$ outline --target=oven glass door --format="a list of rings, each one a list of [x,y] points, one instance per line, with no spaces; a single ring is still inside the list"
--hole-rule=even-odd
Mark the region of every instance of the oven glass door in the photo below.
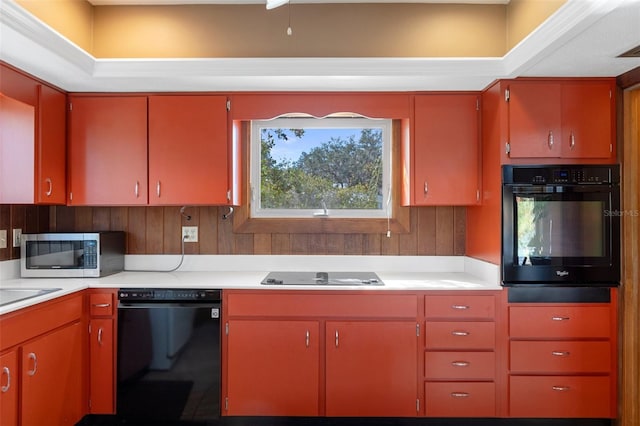
[[[615,216],[612,209],[616,205],[616,189],[605,185],[599,186],[524,186],[512,185],[504,187],[503,226],[503,280],[532,282],[541,281],[568,281],[589,280],[588,271],[601,271],[607,268],[614,268],[616,263],[615,241],[619,241]],[[602,280],[601,276],[591,278]]]

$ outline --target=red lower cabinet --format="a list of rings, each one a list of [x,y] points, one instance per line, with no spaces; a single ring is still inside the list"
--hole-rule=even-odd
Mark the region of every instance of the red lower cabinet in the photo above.
[[[508,308],[509,326],[509,355],[508,404],[510,417],[535,418],[617,418],[617,292],[614,287],[610,292],[610,301],[593,303],[511,303]]]
[[[82,344],[82,328],[79,321],[31,341],[21,347],[21,363],[22,367],[21,382],[21,426],[64,425],[74,425],[84,416],[83,390],[83,372],[81,367],[83,363]]]
[[[18,366],[18,358],[16,349],[0,355],[0,420],[0,424],[4,426],[18,426],[18,404],[19,390],[18,385],[19,381]]]
[[[12,312],[0,316],[0,425],[5,426],[42,426],[46,425],[73,426],[87,413],[86,376],[87,343],[86,334],[86,323],[83,316],[83,294],[73,294]]]
[[[606,418],[611,417],[610,380],[609,376],[510,376],[510,417],[537,418]]]
[[[495,417],[496,413],[495,392],[495,384],[492,382],[427,382],[425,385],[425,411],[427,416],[434,417]]]

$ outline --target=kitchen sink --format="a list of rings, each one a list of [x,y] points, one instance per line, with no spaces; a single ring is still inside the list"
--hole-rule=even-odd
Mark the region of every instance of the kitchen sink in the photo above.
[[[384,286],[383,281],[373,272],[316,272],[282,271],[280,272],[271,272],[265,277],[261,283],[263,285],[303,285],[326,286]]]
[[[31,298],[47,294],[53,292],[61,290],[61,288],[0,288],[0,306],[6,305]]]

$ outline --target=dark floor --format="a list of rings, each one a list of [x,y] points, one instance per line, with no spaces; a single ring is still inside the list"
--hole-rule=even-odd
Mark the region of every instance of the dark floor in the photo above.
[[[446,419],[436,418],[327,418],[319,417],[315,418],[297,417],[225,417],[215,422],[183,422],[159,423],[155,421],[150,423],[138,422],[133,423],[120,419],[115,416],[98,416],[92,415],[86,417],[75,426],[613,426],[612,420],[606,419],[479,419],[453,418]]]

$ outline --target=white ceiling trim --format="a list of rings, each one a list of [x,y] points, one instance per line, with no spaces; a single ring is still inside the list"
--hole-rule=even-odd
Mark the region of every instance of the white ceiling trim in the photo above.
[[[556,14],[502,58],[223,58],[201,59],[96,59],[23,9],[12,0],[1,0],[0,5],[0,36],[2,40],[0,59],[70,92],[147,92],[188,91],[342,91],[401,91],[482,90],[494,80],[525,75],[565,44],[619,4],[627,3],[640,4],[639,0],[571,0]],[[634,62],[625,62],[627,70],[640,65],[640,60],[626,58]]]
[[[174,5],[197,4],[220,4],[224,5],[261,4],[265,4],[267,0],[88,0],[93,6],[124,5]],[[291,3],[299,4],[328,3],[432,3],[437,4],[441,3],[456,4],[508,4],[511,0],[291,0]]]

